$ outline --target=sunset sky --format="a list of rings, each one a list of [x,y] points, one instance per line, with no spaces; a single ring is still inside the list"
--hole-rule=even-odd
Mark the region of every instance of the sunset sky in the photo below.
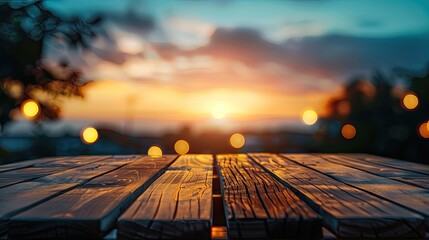
[[[298,126],[301,113],[307,109],[313,109],[322,114],[328,98],[340,93],[341,86],[354,74],[369,74],[376,69],[387,70],[397,66],[421,71],[429,62],[429,0],[344,1],[329,0],[253,1],[228,0],[218,1],[161,1],[108,0],[102,1],[74,0],[47,1],[47,7],[58,14],[65,16],[78,14],[84,17],[101,12],[105,17],[103,24],[109,37],[100,37],[93,43],[92,51],[77,52],[69,49],[62,43],[46,43],[45,58],[49,61],[68,59],[72,64],[84,72],[85,79],[92,80],[84,89],[85,99],[64,99],[62,103],[62,126],[69,124],[76,128],[89,124],[112,123],[131,131],[135,130],[157,132],[176,128],[191,122],[195,127],[218,126],[226,128],[253,127],[257,128],[272,127]],[[224,119],[214,119],[215,114],[220,112]]]

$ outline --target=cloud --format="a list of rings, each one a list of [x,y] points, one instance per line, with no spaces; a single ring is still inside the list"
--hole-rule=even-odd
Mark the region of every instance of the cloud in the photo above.
[[[216,28],[213,24],[201,21],[196,21],[193,19],[189,19],[178,17],[172,17],[166,19],[163,23],[163,28],[166,33],[170,42],[174,42],[176,45],[186,49],[191,49],[202,46],[207,44]]]
[[[264,62],[277,62],[282,58],[283,48],[279,45],[270,42],[264,39],[259,32],[251,29],[240,28],[238,29],[227,29],[219,28],[213,34],[208,45],[200,48],[194,51],[191,51],[190,54],[208,55],[223,58],[236,60],[249,65],[255,65]]]
[[[331,76],[343,76],[358,71],[370,71],[376,69],[390,69],[398,66],[408,68],[420,68],[427,64],[429,60],[429,35],[421,35],[399,36],[380,38],[375,38],[335,35],[331,35],[316,37],[309,37],[294,41],[288,41],[283,44],[285,60],[288,64],[293,65],[298,68],[306,69],[319,69],[327,74]]]
[[[136,55],[118,54],[124,61],[119,65],[100,63],[99,67],[92,68],[92,79],[109,79],[110,74],[113,79],[140,81],[153,84],[170,85],[183,90],[213,89],[218,88],[260,90],[289,94],[302,94],[318,92],[331,93],[340,87],[342,82],[354,74],[368,73],[376,69],[389,69],[395,67],[416,68],[423,67],[429,59],[429,47],[426,43],[429,37],[425,35],[400,36],[381,38],[368,38],[352,36],[332,35],[295,38],[279,43],[269,41],[258,31],[251,29],[239,28],[233,29],[219,28],[211,35],[210,40],[205,46],[195,49],[187,50],[170,43],[163,43],[145,42],[144,52],[153,51],[154,58],[148,58],[144,54]],[[112,59],[116,58],[114,53]]]
[[[277,26],[273,26],[267,29],[263,29],[263,35],[267,37],[268,39],[277,42],[275,43],[280,43],[288,39],[309,36],[318,36],[326,31],[323,26],[319,22],[310,20],[298,20],[296,21],[286,21]]]
[[[282,66],[299,71],[309,71],[323,77],[341,77],[357,71],[370,71],[376,69],[387,69],[395,67],[417,68],[425,66],[429,59],[429,34],[403,36],[381,37],[376,38],[340,35],[330,35],[294,38],[279,44],[274,43],[267,40],[255,30],[239,28],[240,29],[218,29],[212,36],[208,45],[185,54],[191,54],[207,55],[219,58],[239,61],[249,66],[254,66],[269,62],[274,62]]]
[[[117,14],[110,14],[105,16],[107,22],[113,23],[121,28],[125,31],[129,31],[134,33],[143,35],[149,33],[157,28],[157,24],[154,18],[149,15],[145,14],[138,14],[132,10],[125,13]]]
[[[153,59],[148,59],[143,56],[128,56],[121,66],[118,66],[128,79],[147,81],[161,80],[170,84],[177,84],[189,89],[222,87],[227,88],[245,88],[276,90],[290,93],[295,92],[330,91],[353,74],[358,73],[367,73],[376,69],[390,69],[394,67],[417,68],[423,67],[429,59],[429,47],[427,43],[428,35],[416,35],[379,38],[368,38],[352,36],[332,35],[294,38],[278,44],[267,40],[259,32],[252,29],[230,29],[220,28],[213,33],[208,44],[202,47],[192,50],[184,50],[170,43],[157,44],[151,43],[152,49],[159,58]]]

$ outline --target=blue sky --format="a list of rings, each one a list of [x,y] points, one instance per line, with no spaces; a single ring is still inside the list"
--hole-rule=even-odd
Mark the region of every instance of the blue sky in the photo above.
[[[309,0],[299,1],[295,0],[285,1],[268,1],[235,0],[215,1],[159,0],[155,1],[117,0],[96,1],[76,0],[61,0],[57,1],[48,1],[48,7],[69,14],[76,13],[99,12],[115,13],[120,14],[130,10],[136,13],[149,14],[158,20],[168,17],[178,17],[207,22],[223,27],[251,27],[265,32],[270,28],[275,29],[288,24],[313,23],[319,26],[324,34],[329,33],[343,33],[355,35],[381,36],[427,32],[429,28],[429,2],[425,0],[361,0],[357,1],[329,0]]]

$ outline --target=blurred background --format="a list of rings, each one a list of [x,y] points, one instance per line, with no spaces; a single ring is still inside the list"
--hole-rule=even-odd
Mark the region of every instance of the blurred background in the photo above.
[[[13,0],[0,2],[0,163],[7,163],[35,157],[92,154],[139,154],[265,152],[363,152],[429,164],[429,0],[368,0],[352,1],[330,0],[249,1],[241,0],[200,1],[182,0],[109,0],[99,1],[77,0]]]

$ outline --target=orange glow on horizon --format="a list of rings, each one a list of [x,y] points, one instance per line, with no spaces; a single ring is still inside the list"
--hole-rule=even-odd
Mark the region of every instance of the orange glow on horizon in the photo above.
[[[24,116],[29,119],[32,119],[38,115],[40,111],[40,109],[39,105],[36,101],[32,100],[26,100],[21,106],[21,110]]]
[[[356,135],[356,129],[353,125],[349,124],[347,124],[343,126],[341,130],[341,133],[344,138],[349,140],[354,138]]]
[[[187,90],[177,86],[168,87],[161,84],[144,84],[136,82],[115,80],[97,80],[86,85],[83,89],[84,98],[60,98],[63,102],[62,109],[62,117],[66,120],[74,120],[97,121],[108,119],[112,121],[123,121],[131,118],[136,121],[140,120],[172,122],[185,122],[195,124],[203,124],[209,120],[222,120],[228,118],[229,122],[248,121],[261,121],[275,119],[301,120],[302,115],[302,109],[309,105],[321,115],[325,109],[325,103],[331,95],[325,92],[305,94],[306,101],[302,101],[303,94],[292,94],[286,95],[280,92],[262,91],[254,91],[253,87],[237,89],[197,89]],[[134,101],[139,104],[130,105],[128,100],[131,96],[136,96]],[[222,122],[225,126],[229,124],[226,120]],[[219,119],[215,118],[214,113]]]

